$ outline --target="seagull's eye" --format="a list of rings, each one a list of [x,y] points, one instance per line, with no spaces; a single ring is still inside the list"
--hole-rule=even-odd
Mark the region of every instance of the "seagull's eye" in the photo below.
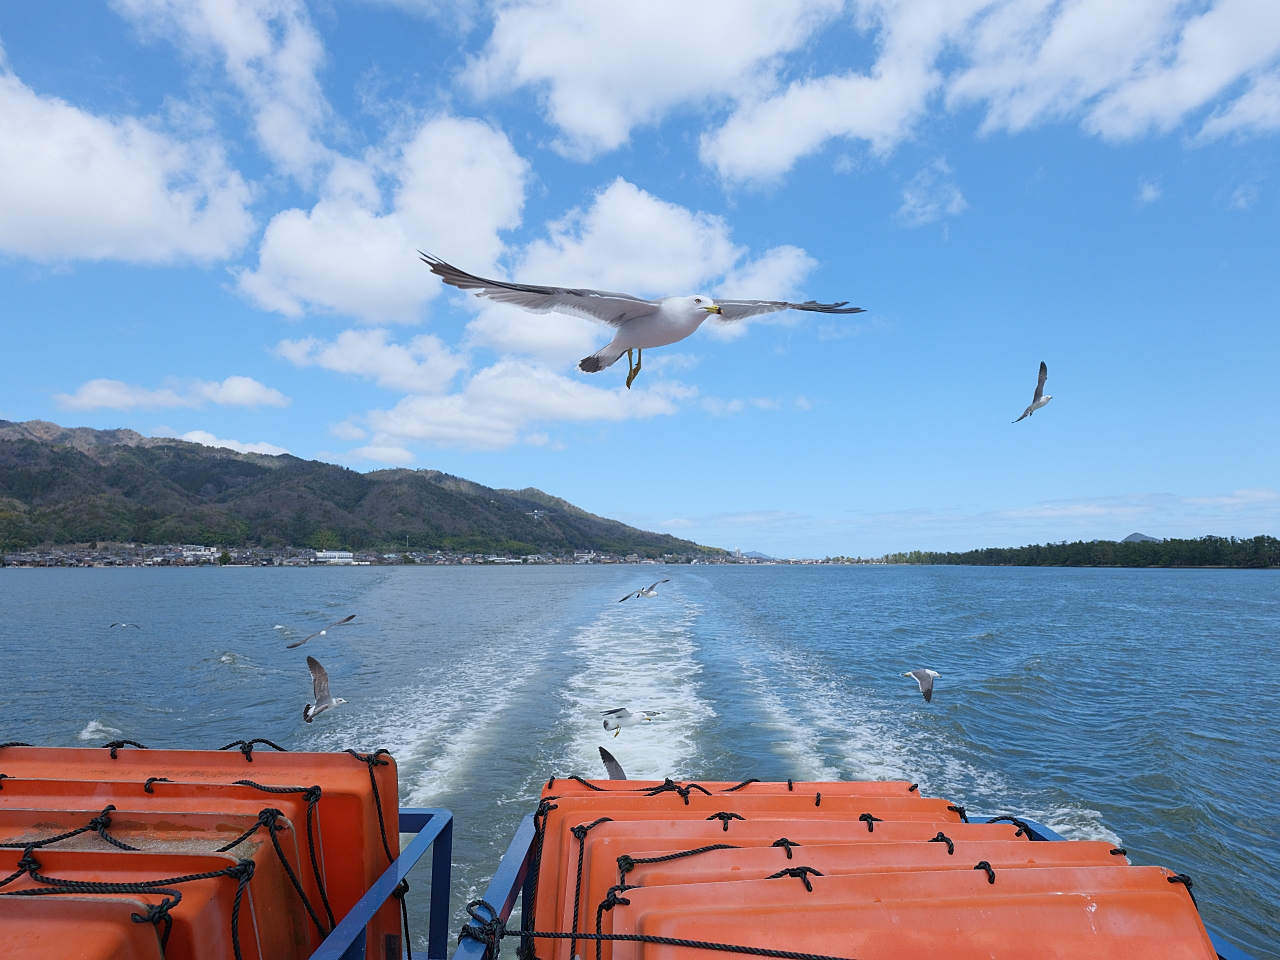
[[[700,298],[695,298],[695,302],[696,304],[700,304],[702,302]]]

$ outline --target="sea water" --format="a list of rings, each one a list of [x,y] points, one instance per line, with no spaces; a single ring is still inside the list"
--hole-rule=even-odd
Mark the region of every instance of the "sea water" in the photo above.
[[[1134,864],[1161,864],[1192,876],[1203,916],[1260,959],[1280,957],[1280,654],[1280,571],[1134,570],[847,566],[410,567],[0,570],[0,740],[81,747],[124,736],[155,747],[216,748],[231,740],[265,737],[294,750],[390,749],[399,762],[401,805],[447,807],[455,812],[453,933],[467,899],[481,895],[515,829],[550,775],[604,777],[597,747],[606,746],[634,779],[903,779],[979,813],[1025,815],[1072,839],[1101,839],[1124,846]],[[306,654],[323,663],[344,705],[305,725],[301,712],[311,693]],[[661,715],[616,737],[602,729],[602,711],[624,706]],[[410,894],[416,940],[425,953],[426,870]],[[930,705],[902,673],[920,666],[941,672]],[[291,651],[285,645],[351,612],[356,619]],[[658,597],[618,601],[625,593],[664,577]]]

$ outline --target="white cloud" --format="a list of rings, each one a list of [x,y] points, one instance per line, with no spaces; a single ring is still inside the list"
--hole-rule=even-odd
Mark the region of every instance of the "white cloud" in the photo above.
[[[968,207],[960,190],[950,179],[951,170],[945,159],[939,158],[921,169],[902,190],[902,203],[897,213],[898,217],[911,226],[918,226],[933,222],[945,216],[959,214]]]
[[[615,422],[675,414],[678,401],[692,398],[697,391],[672,382],[659,381],[646,388],[600,388],[529,362],[505,359],[476,373],[459,393],[436,397],[408,396],[389,411],[372,411],[365,417],[375,436],[371,447],[395,447],[410,442],[479,449],[501,449],[517,443],[524,428],[549,422]]]
[[[1280,72],[1274,71],[1257,79],[1249,90],[1235,101],[1215,112],[1206,122],[1201,131],[1201,139],[1214,139],[1231,133],[1244,134],[1250,133],[1257,134],[1272,132],[1280,128]]]
[[[466,359],[452,351],[434,335],[420,335],[404,345],[388,342],[388,332],[382,329],[344,331],[331,343],[312,338],[280,341],[275,352],[299,366],[316,366],[337,372],[352,374],[376,381],[380,387],[413,393],[435,394],[445,391],[454,377],[468,365]]]
[[[207,431],[195,430],[182,434],[179,439],[212,447],[217,447],[230,449],[243,453],[255,453],[273,455],[281,455],[289,453],[288,449],[265,442],[246,443],[232,439],[222,439]]]
[[[97,379],[86,382],[73,394],[58,394],[53,398],[64,409],[85,410],[107,408],[116,410],[175,408],[198,408],[210,403],[226,406],[258,407],[263,406],[285,407],[291,402],[284,394],[251,378],[233,375],[220,382],[194,380],[184,381],[171,378],[161,389],[153,390],[111,379]]]
[[[1149,204],[1160,198],[1162,191],[1158,179],[1144,178],[1139,178],[1138,186],[1137,201],[1142,204]]]
[[[747,91],[770,88],[779,55],[797,49],[823,24],[830,21],[844,5],[843,0],[705,0],[693,4],[682,0],[650,0],[646,2],[601,3],[596,0],[508,0],[498,4],[493,32],[483,53],[469,64],[464,80],[481,96],[530,86],[540,93],[547,119],[564,133],[556,147],[570,155],[584,158],[625,144],[634,126],[658,122],[670,110],[740,97]]]
[[[260,307],[298,318],[309,309],[344,314],[370,323],[413,322],[420,318],[422,306],[440,293],[441,284],[417,256],[417,248],[436,253],[472,272],[490,270],[504,248],[498,232],[519,226],[528,167],[502,132],[476,120],[443,116],[424,122],[414,135],[387,156],[372,154],[364,160],[338,160],[322,188],[320,201],[309,211],[290,209],[274,216],[261,243],[258,269],[239,273],[239,290]],[[386,211],[377,180],[384,173],[397,181],[390,208]]]
[[[209,141],[183,142],[132,116],[112,119],[91,115],[59,99],[38,95],[7,70],[0,50],[0,250],[43,262],[80,258],[162,263],[184,260],[209,261],[231,256],[243,246],[254,226],[247,210],[251,192],[238,173],[228,167],[221,148]]]
[[[227,76],[245,99],[253,115],[254,129],[259,144],[280,170],[310,185],[316,168],[331,159],[330,151],[318,141],[318,135],[333,117],[316,74],[324,59],[323,43],[311,21],[304,2],[296,0],[112,0],[116,9],[135,23],[142,35],[164,35],[199,58],[219,58]]]

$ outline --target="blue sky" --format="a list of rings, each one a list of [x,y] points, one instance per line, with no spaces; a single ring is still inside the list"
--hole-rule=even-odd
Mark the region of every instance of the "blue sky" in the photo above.
[[[1280,450],[1274,377],[1280,285],[1280,8],[1258,0],[795,0],[435,2],[431,0],[133,0],[55,5],[16,0],[0,7],[0,314],[6,347],[0,418],[133,430],[328,460],[364,471],[392,465],[439,469],[499,487],[536,486],[596,512],[716,545],[806,557],[1118,537],[1276,534],[1280,527]],[[622,365],[588,376],[574,366],[609,337],[589,320],[528,314],[444,289],[414,254],[420,247],[477,274],[637,292],[852,301],[868,311],[852,318],[778,314],[651,351],[632,391]],[[1019,424],[1044,359],[1053,403]]]

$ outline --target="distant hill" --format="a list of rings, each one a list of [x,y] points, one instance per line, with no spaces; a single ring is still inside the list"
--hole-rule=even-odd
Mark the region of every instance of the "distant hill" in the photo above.
[[[68,429],[45,421],[0,422],[0,549],[15,550],[39,545],[113,541],[396,550],[411,549],[483,553],[565,553],[575,550],[654,557],[666,554],[702,556],[724,552],[664,534],[647,532],[590,513],[536,489],[497,490],[433,470],[390,469],[361,473],[331,464],[292,457],[245,453],[167,438],[147,438],[131,430]]]
[[[919,551],[886,555],[883,559],[891,563],[954,565],[1137,567],[1215,567],[1260,568],[1280,566],[1280,539],[1268,536],[1241,539],[1207,536],[1199,539],[1135,540],[1128,538],[1125,542],[1101,541],[1032,545],[1014,548],[990,548],[959,553]]]
[[[1161,542],[1160,538],[1151,537],[1141,533],[1135,532],[1126,537],[1120,542],[1127,543]]]

